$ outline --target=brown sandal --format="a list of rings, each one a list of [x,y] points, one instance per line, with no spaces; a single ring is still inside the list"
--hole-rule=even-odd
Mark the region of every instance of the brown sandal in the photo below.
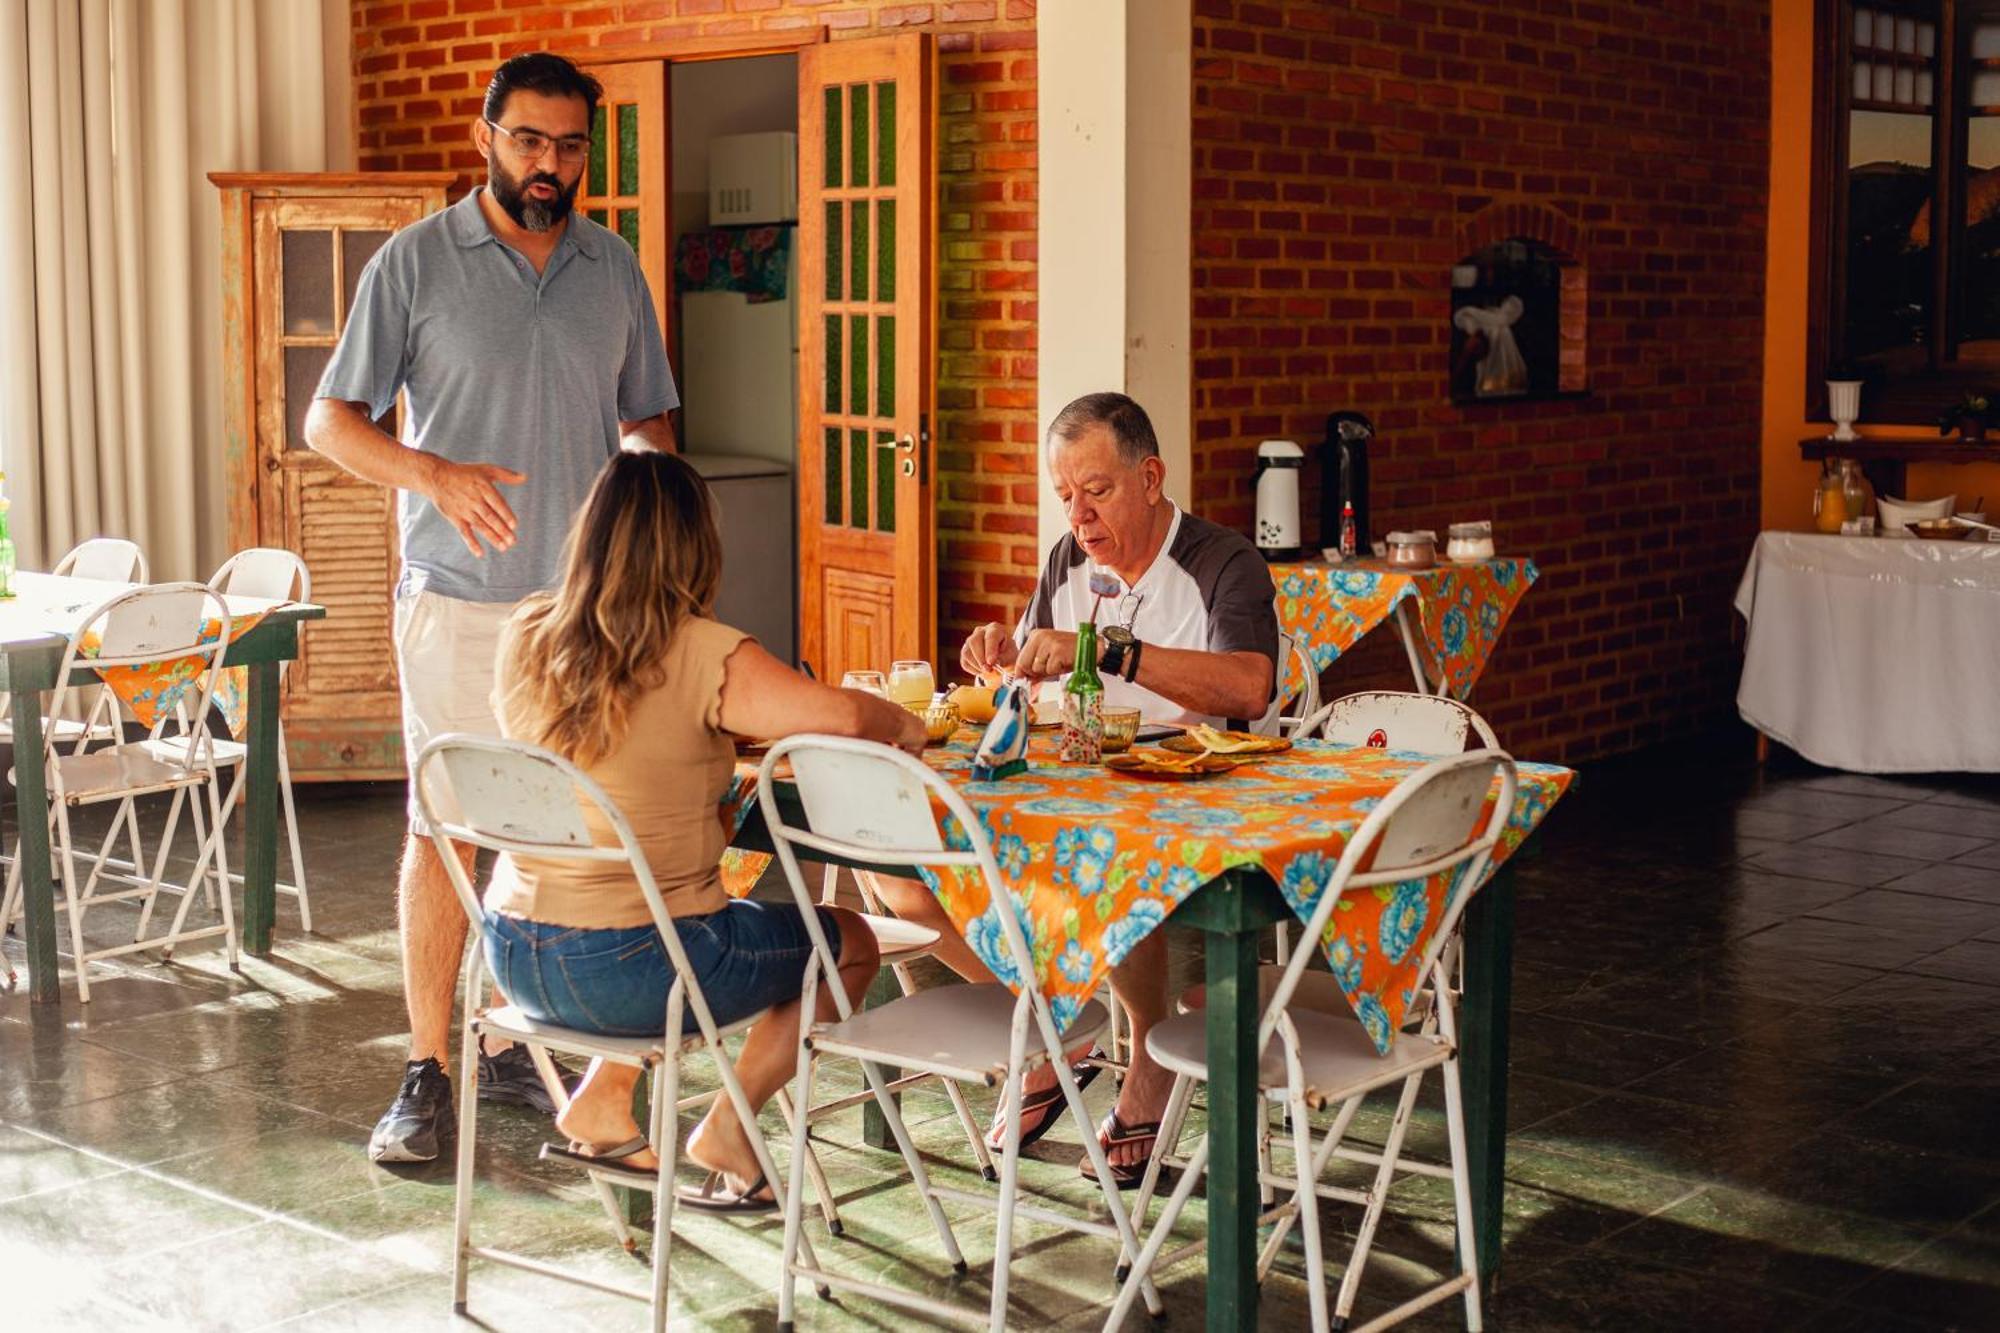
[[[1142,1183],[1149,1161],[1158,1148],[1158,1139],[1161,1122],[1157,1120],[1126,1126],[1114,1110],[1099,1127],[1098,1137],[1106,1155],[1112,1181],[1120,1190],[1134,1189]],[[1108,1162],[1109,1154],[1118,1147],[1139,1144],[1152,1144],[1145,1158],[1122,1165]],[[1087,1154],[1079,1164],[1079,1171],[1086,1179],[1097,1180],[1092,1160]]]

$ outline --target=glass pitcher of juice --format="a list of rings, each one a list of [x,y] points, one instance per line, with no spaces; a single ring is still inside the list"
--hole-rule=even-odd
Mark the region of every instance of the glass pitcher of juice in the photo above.
[[[1819,532],[1837,534],[1848,517],[1841,470],[1836,459],[1828,458],[1822,461],[1822,472],[1814,498],[1815,527]]]

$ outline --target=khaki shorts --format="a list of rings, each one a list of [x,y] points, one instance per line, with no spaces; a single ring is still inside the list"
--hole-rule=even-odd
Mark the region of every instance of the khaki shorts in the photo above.
[[[394,609],[394,636],[401,686],[403,733],[406,760],[411,772],[407,813],[413,830],[425,833],[414,781],[414,766],[424,745],[441,734],[461,732],[498,737],[502,732],[492,705],[497,647],[501,630],[518,603],[478,603],[449,598],[422,591],[397,597]]]

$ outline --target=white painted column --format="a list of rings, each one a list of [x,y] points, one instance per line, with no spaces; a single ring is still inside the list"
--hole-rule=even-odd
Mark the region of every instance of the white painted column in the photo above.
[[[1191,0],[1045,0],[1038,12],[1038,418],[1042,432],[1064,405],[1081,394],[1103,390],[1125,391],[1145,406],[1159,438],[1170,496],[1187,506],[1191,479]],[[1046,551],[1066,528],[1044,470],[1038,512],[1041,546]]]

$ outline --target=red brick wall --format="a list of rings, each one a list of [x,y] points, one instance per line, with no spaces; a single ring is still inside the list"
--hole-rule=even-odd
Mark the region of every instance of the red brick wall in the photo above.
[[[940,651],[950,660],[971,626],[1017,612],[1031,592],[1039,557],[1035,544],[1036,204],[1035,0],[942,0],[938,3],[891,3],[887,0],[621,0],[568,4],[542,0],[354,0],[352,39],[363,170],[459,168],[481,174],[484,166],[469,145],[467,127],[495,65],[520,50],[551,49],[585,59],[593,46],[824,26],[835,41],[926,28],[939,34],[940,72],[941,359],[939,397]]]
[[[1542,568],[1474,698],[1510,746],[1530,756],[1577,758],[1632,748],[1725,716],[1739,671],[1729,599],[1756,528],[1769,97],[1767,0],[1710,0],[1665,11],[1607,0],[1194,0],[1195,498],[1205,515],[1249,530],[1254,446],[1265,437],[1318,442],[1328,410],[1358,407],[1379,425],[1373,492],[1380,530],[1492,517],[1503,551],[1533,554]],[[1470,220],[1511,203],[1566,223],[1588,274],[1588,397],[1541,404],[1453,406],[1447,395],[1451,264],[1487,238]],[[1336,683],[1408,677],[1388,643],[1373,645]]]

